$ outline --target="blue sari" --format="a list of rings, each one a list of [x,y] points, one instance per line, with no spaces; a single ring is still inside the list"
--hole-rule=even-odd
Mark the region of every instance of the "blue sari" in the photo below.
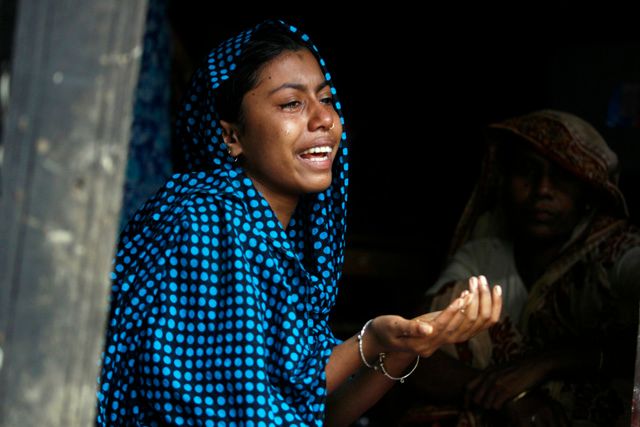
[[[268,21],[225,42],[211,52],[206,63],[196,72],[177,123],[177,135],[184,150],[189,172],[173,175],[166,184],[139,209],[120,237],[112,275],[113,286],[110,317],[98,393],[97,425],[178,426],[187,425],[220,426],[323,425],[326,396],[325,366],[336,341],[328,326],[328,317],[335,300],[343,259],[348,173],[346,137],[344,133],[333,167],[333,183],[323,192],[303,196],[286,230],[241,168],[227,153],[212,96],[223,80],[233,77],[235,63],[254,32],[270,26],[301,40],[317,58],[330,85],[332,80],[317,50],[305,33],[280,21]],[[335,103],[342,122],[340,103]]]

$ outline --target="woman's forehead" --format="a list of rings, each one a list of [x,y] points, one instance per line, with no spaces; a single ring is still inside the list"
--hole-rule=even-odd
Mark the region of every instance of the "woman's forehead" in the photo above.
[[[306,86],[313,88],[325,82],[325,77],[315,56],[308,49],[302,49],[298,51],[285,51],[263,65],[258,74],[258,81],[255,88],[263,87],[268,90],[278,89],[281,85],[302,86]]]

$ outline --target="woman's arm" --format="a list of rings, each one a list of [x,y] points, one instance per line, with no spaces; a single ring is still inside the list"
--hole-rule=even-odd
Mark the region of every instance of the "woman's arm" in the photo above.
[[[369,364],[373,364],[382,352],[389,354],[384,363],[386,370],[391,376],[400,377],[412,368],[414,362],[418,356],[428,357],[443,344],[464,341],[479,331],[496,323],[499,318],[502,304],[501,290],[497,285],[492,293],[486,285],[486,278],[482,277],[469,279],[469,290],[455,300],[442,312],[430,313],[410,320],[397,316],[382,316],[375,318],[364,332],[362,343],[363,355]],[[358,345],[357,337],[354,336],[334,348],[326,369],[328,394],[327,425],[347,425],[379,400],[396,381],[390,379],[378,371],[364,367]],[[355,373],[356,375],[349,381],[345,381]]]
[[[380,372],[365,367],[360,357],[357,338],[354,336],[334,348],[326,368],[327,380],[327,389],[329,396],[327,403],[327,414],[326,425],[331,426],[347,425],[355,420],[382,397],[393,385],[395,381],[388,379]],[[385,361],[385,366],[390,375],[398,377],[404,374],[408,366],[415,361],[416,355],[409,353],[397,353],[389,356]],[[363,353],[368,363],[372,364],[377,361],[378,355],[383,349],[373,343],[370,329],[363,338]],[[353,373],[357,373],[351,381],[346,381]],[[417,326],[421,326],[417,322],[413,322]],[[380,319],[376,318],[374,323]]]
[[[629,350],[634,341],[616,336],[610,341],[601,345],[587,342],[577,343],[568,343],[564,346],[555,346],[544,352],[507,365],[487,370],[468,384],[468,400],[487,409],[500,409],[514,398],[522,393],[531,391],[540,385],[550,380],[557,379],[579,379],[592,378],[601,375],[615,375],[621,373],[632,374],[633,364],[632,356],[634,352]],[[628,354],[632,357],[625,358],[620,354]]]

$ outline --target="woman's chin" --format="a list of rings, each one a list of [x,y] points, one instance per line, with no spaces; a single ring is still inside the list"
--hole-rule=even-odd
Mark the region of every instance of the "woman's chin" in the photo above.
[[[551,242],[556,243],[560,239],[568,237],[566,232],[563,232],[552,226],[546,225],[536,224],[538,225],[529,225],[526,229],[526,234],[530,240],[538,242]]]
[[[318,193],[323,191],[327,189],[331,184],[331,172],[321,177],[314,177],[305,181],[303,185],[303,193],[307,194],[312,193]]]

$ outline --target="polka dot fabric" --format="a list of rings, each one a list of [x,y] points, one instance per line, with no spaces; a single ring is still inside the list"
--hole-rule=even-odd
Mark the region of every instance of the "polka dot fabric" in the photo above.
[[[339,154],[334,163],[332,184],[325,192],[303,196],[285,232],[269,205],[225,150],[212,96],[221,81],[232,77],[235,61],[255,31],[271,25],[302,40],[317,57],[330,83],[331,78],[313,43],[297,29],[279,21],[268,21],[227,41],[211,52],[204,67],[196,73],[177,124],[189,171],[175,175],[139,209],[121,235],[112,273],[113,289],[107,339],[99,383],[97,425],[107,426],[322,426],[326,396],[324,367],[336,342],[326,322],[335,299],[343,259],[348,173],[346,137],[343,133]],[[335,102],[342,121],[340,104]]]

